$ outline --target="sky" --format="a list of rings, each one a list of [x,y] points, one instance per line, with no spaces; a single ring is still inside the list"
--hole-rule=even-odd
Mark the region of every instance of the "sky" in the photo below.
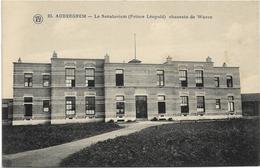
[[[164,63],[167,56],[171,56],[173,60],[201,61],[205,61],[206,57],[210,56],[215,66],[222,66],[223,62],[226,62],[228,66],[240,66],[241,93],[253,93],[260,92],[260,78],[259,35],[259,2],[255,1],[232,1],[228,2],[222,1],[207,2],[203,1],[154,1],[150,2],[126,1],[112,1],[108,2],[96,1],[7,1],[3,1],[2,6],[2,98],[13,98],[12,85],[12,80],[13,62],[17,62],[19,57],[25,62],[37,62],[50,63],[50,59],[54,50],[58,53],[58,57],[71,58],[103,58],[106,53],[110,56],[110,62],[127,62],[134,57],[134,49],[133,34],[136,33],[137,53],[137,58],[144,63]],[[116,19],[94,18],[95,13],[97,15],[162,15],[187,16],[194,15],[196,19]],[[47,18],[48,14],[85,14],[93,17],[84,19],[60,18]],[[41,14],[44,21],[40,24],[34,24],[33,19],[34,14]],[[197,15],[211,16],[211,19],[198,19]]]

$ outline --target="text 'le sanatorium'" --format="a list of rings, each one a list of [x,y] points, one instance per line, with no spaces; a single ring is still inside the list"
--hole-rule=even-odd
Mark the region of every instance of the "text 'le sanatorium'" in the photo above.
[[[86,19],[84,18],[102,19],[212,19],[213,17],[214,16],[203,15],[197,14],[199,15],[153,15],[149,14],[143,15],[136,15],[132,14],[126,15],[119,15],[109,14],[111,15],[101,14],[88,15],[86,14],[48,14],[47,17],[50,18],[79,18]]]

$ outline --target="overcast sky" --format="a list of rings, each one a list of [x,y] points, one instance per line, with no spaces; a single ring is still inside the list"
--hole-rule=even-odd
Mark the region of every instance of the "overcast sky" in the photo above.
[[[163,2],[71,2],[39,2],[5,1],[2,6],[3,10],[3,47],[2,51],[3,55],[2,63],[3,71],[3,98],[12,97],[12,80],[13,62],[17,61],[19,57],[25,62],[45,62],[49,63],[53,50],[57,52],[59,57],[82,58],[103,58],[106,53],[109,53],[111,62],[119,62],[128,61],[132,59],[134,55],[133,44],[133,34],[137,33],[137,57],[145,63],[163,63],[169,54],[174,60],[204,61],[208,55],[212,58],[215,66],[221,66],[223,62],[227,62],[228,66],[240,66],[241,88],[241,93],[260,92],[260,87],[259,76],[260,70],[259,65],[260,61],[259,56],[259,6],[258,2]],[[65,19],[55,18],[51,19],[47,18],[47,14],[61,14],[59,13],[72,14],[81,14],[92,15],[96,14],[117,15],[127,15],[131,14],[140,15],[144,15],[148,14],[155,15],[203,15],[212,16],[212,19],[167,19],[163,20],[143,19],[80,19]],[[31,20],[35,14],[41,14],[45,20],[40,24],[36,24]]]

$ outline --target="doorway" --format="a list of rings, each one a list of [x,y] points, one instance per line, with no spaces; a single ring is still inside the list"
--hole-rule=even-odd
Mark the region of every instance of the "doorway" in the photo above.
[[[147,96],[136,96],[136,118],[145,119],[147,119]]]

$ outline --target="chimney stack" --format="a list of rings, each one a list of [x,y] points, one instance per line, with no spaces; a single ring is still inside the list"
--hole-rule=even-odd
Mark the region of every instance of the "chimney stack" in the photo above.
[[[172,61],[172,57],[168,56],[166,59],[166,63],[171,63]]]
[[[52,57],[53,58],[57,58],[57,54],[54,50]]]
[[[206,62],[212,62],[212,58],[208,56],[206,59]]]
[[[104,57],[105,63],[109,63],[110,62],[110,58],[108,54],[107,53]]]
[[[19,56],[18,63],[22,63],[22,61],[20,57]]]
[[[227,65],[224,61],[223,66],[223,67],[227,67]]]

